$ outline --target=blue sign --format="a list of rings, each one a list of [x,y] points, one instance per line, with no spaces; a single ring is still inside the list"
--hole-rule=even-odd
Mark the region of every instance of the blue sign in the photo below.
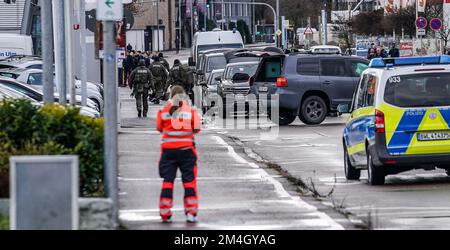
[[[438,30],[442,28],[442,22],[439,18],[435,18],[431,20],[430,23],[430,28],[433,30]]]
[[[428,22],[427,22],[426,18],[423,17],[419,17],[417,18],[415,23],[417,28],[419,29],[423,29],[427,26]]]

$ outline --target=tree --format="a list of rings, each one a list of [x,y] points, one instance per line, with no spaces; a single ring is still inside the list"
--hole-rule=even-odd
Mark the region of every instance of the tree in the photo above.
[[[148,10],[149,9],[144,8],[144,3],[140,0],[133,0],[131,3],[124,5],[125,9],[127,9],[131,11],[134,15],[139,16],[143,14],[144,12]]]
[[[338,34],[338,36],[341,42],[344,46],[344,49],[348,49],[352,47],[353,41],[352,22],[346,18],[342,16],[336,16],[337,22],[336,20],[332,28],[332,31]]]
[[[240,33],[242,37],[244,42],[247,44],[252,43],[252,37],[249,28],[247,24],[244,20],[238,20],[237,23],[237,29]]]
[[[355,34],[366,35],[377,35],[384,34],[384,30],[382,25],[381,24],[382,21],[384,17],[384,10],[376,10],[378,11],[368,12],[364,12],[357,15],[352,18],[352,30]]]

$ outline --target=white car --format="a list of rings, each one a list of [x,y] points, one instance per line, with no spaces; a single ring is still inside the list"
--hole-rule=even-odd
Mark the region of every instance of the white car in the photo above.
[[[310,48],[311,53],[316,54],[342,54],[342,50],[337,46],[326,45],[322,45],[320,46],[314,46]]]
[[[11,69],[0,69],[0,76],[7,77],[15,79],[20,82],[30,85],[39,90],[42,90],[43,84],[42,74],[42,70],[38,69],[9,68]],[[101,86],[87,81],[87,89],[88,99],[95,103],[101,113],[103,112],[104,106],[103,96],[102,94],[103,90]],[[75,80],[76,94],[81,96],[82,92],[81,85],[81,80]],[[55,93],[59,93],[58,92],[57,86],[55,82]]]

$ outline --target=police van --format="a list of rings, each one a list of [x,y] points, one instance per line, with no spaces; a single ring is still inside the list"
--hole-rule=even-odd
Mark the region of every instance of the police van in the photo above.
[[[359,180],[362,169],[368,169],[369,185],[384,185],[386,176],[414,169],[434,170],[438,168],[445,169],[448,176],[450,172],[450,56],[436,56],[434,57],[419,57],[388,59],[375,59],[371,61],[369,69],[364,72],[356,89],[351,107],[342,104],[339,108],[340,113],[351,113],[350,117],[343,134],[345,173],[347,180]]]

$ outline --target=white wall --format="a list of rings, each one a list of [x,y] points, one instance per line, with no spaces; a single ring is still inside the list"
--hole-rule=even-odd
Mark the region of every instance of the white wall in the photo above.
[[[131,30],[126,32],[127,43],[125,44],[131,44],[133,48],[133,50],[140,51],[144,51],[145,49],[144,41],[145,43],[144,34],[144,30]]]

